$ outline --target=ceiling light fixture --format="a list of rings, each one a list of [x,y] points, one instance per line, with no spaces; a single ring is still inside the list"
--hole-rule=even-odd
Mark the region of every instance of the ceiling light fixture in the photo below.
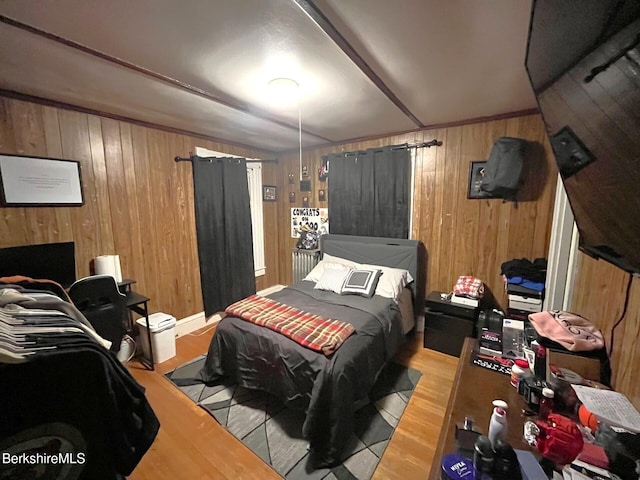
[[[297,97],[297,92],[299,85],[294,79],[288,78],[280,77],[282,78],[275,78],[269,81],[268,85],[272,94],[278,99],[289,100],[293,97]]]
[[[303,181],[302,168],[302,140],[301,117],[301,105],[299,91],[299,84],[294,79],[283,77],[270,80],[268,86],[275,97],[280,100],[289,100],[293,97],[296,99],[298,107],[298,132],[299,154],[299,180]]]

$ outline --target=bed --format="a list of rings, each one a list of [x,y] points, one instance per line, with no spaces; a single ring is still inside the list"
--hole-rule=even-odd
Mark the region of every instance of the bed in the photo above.
[[[341,453],[353,430],[353,412],[368,403],[367,395],[385,364],[390,360],[413,327],[424,300],[426,269],[426,251],[420,242],[411,240],[332,235],[323,236],[321,242],[322,259],[316,268],[300,282],[267,296],[271,300],[313,314],[340,320],[353,326],[354,330],[333,354],[327,355],[303,346],[281,334],[237,317],[228,316],[221,320],[212,339],[203,368],[199,373],[200,379],[207,383],[227,377],[246,388],[266,391],[276,396],[288,406],[306,412],[303,435],[309,441],[313,464],[317,467],[333,465],[341,461]],[[346,295],[316,288],[324,269],[333,268],[336,263],[349,265],[355,262],[357,267],[378,268],[381,272],[374,296]],[[403,283],[394,286],[393,298],[386,297],[390,279],[396,281],[396,273],[404,277]],[[401,297],[410,302],[408,315],[401,316]]]

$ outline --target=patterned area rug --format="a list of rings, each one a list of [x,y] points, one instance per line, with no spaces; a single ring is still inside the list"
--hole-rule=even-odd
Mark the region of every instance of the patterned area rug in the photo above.
[[[371,403],[356,412],[355,432],[345,453],[343,463],[330,469],[312,469],[309,460],[308,442],[301,436],[304,413],[287,408],[276,398],[263,392],[249,390],[231,383],[207,386],[194,378],[206,360],[204,354],[168,373],[166,377],[193,401],[212,415],[215,419],[287,480],[320,479],[333,480],[370,479],[402,415],[422,372],[389,362],[370,393]]]

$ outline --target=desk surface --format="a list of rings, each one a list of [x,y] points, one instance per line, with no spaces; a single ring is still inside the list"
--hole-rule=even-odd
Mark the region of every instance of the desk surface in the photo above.
[[[440,463],[443,456],[450,453],[454,453],[456,449],[455,434],[455,427],[456,423],[462,424],[466,415],[472,417],[477,430],[486,436],[493,407],[491,402],[496,399],[503,399],[509,404],[508,419],[508,431],[507,440],[514,449],[531,450],[523,438],[523,427],[525,422],[531,418],[522,414],[522,410],[525,405],[524,400],[510,384],[510,377],[472,364],[470,358],[475,339],[467,338],[464,343],[438,443],[434,457],[429,479],[434,480],[440,480]]]
[[[131,307],[131,306],[140,304],[146,302],[150,300],[149,298],[134,291],[129,290],[131,291],[126,292],[126,301],[127,307]]]

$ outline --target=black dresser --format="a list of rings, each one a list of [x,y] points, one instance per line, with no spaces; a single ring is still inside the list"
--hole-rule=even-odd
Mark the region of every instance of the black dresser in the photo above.
[[[446,299],[446,293],[435,291],[429,294],[425,300],[425,307],[424,312],[425,318],[424,341],[424,347],[439,351],[454,356],[459,357],[466,337],[476,337],[476,324],[481,307],[458,304]]]

